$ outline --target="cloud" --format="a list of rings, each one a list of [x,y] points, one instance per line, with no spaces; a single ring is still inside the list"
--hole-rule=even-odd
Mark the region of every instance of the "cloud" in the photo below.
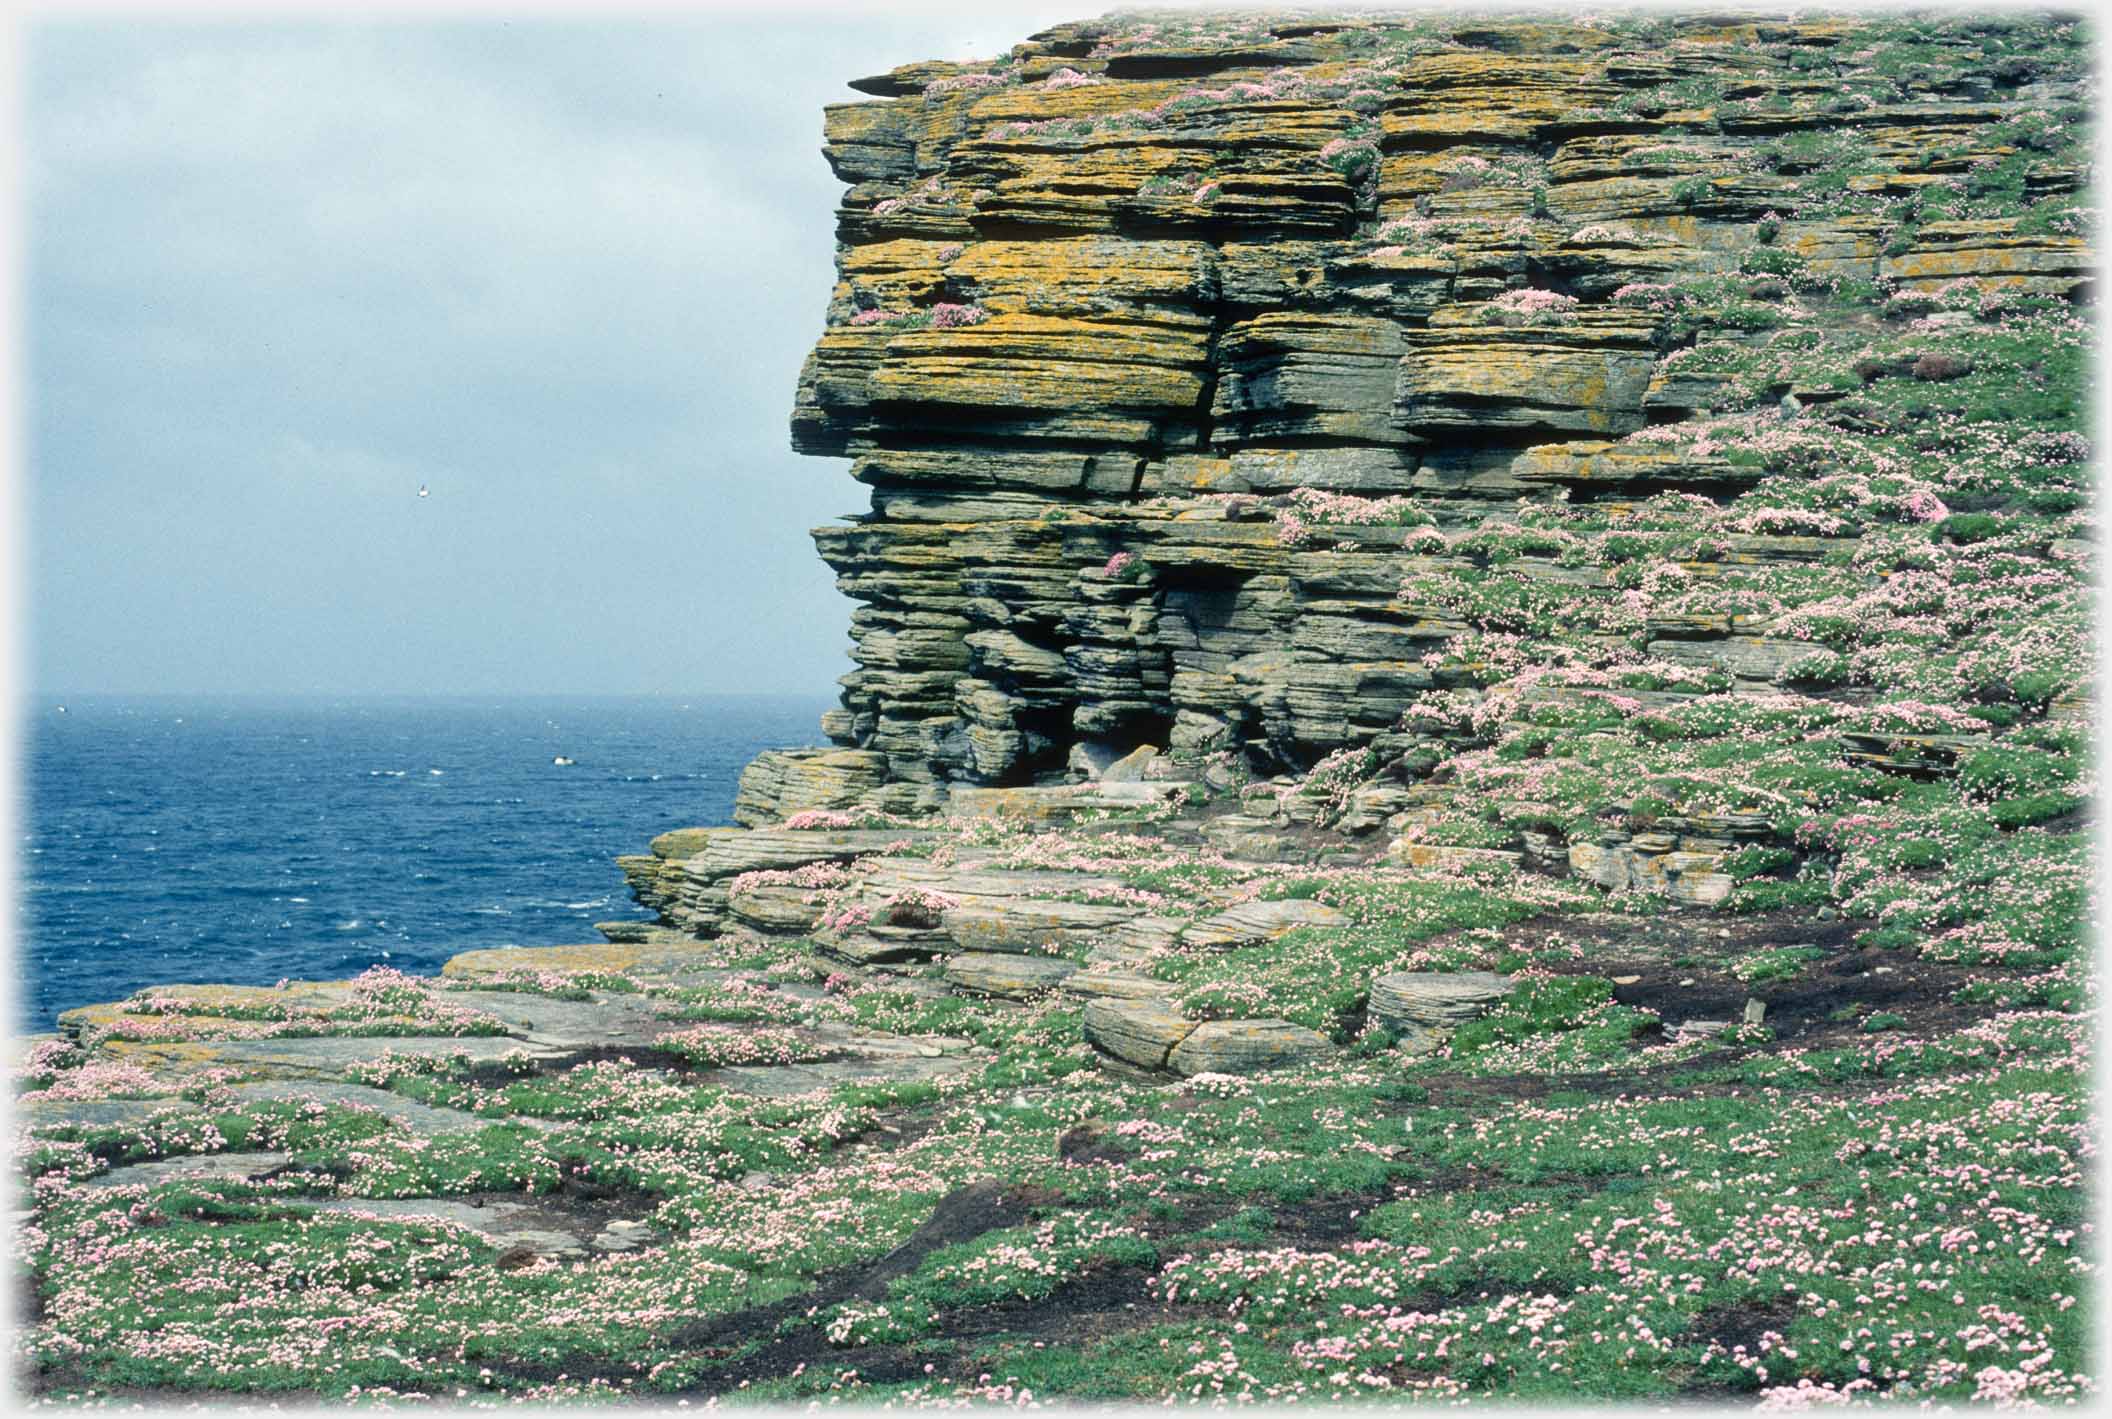
[[[25,68],[26,422],[33,686],[51,689],[825,689],[841,670],[848,609],[804,532],[864,500],[837,465],[792,456],[784,432],[794,383],[832,284],[834,182],[819,155],[822,104],[850,99],[845,79],[934,54],[990,53],[1062,13],[763,16],[662,23],[537,20],[362,24],[47,21],[29,31]],[[395,498],[423,480],[437,489],[423,506]]]

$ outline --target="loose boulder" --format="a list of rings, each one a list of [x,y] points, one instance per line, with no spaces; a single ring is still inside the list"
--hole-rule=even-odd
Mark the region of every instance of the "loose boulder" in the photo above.
[[[1455,973],[1403,972],[1378,977],[1371,983],[1369,1013],[1375,1019],[1400,1033],[1406,1025],[1432,1029],[1450,1028],[1481,1015],[1502,1000],[1516,986],[1513,976],[1480,971]]]

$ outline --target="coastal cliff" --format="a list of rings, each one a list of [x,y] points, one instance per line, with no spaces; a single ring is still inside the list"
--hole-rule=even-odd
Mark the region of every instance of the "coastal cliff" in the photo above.
[[[829,109],[825,153],[846,190],[828,327],[803,371],[791,429],[801,452],[844,456],[873,494],[869,517],[815,535],[851,598],[856,662],[829,737],[875,755],[889,782],[1008,784],[1060,779],[1074,748],[1229,750],[1270,769],[1302,769],[1346,746],[1409,753],[1400,718],[1434,690],[1487,686],[1563,659],[1644,666],[1671,685],[1718,669],[1746,688],[1812,679],[1835,648],[1766,614],[1624,608],[1620,571],[1674,567],[1684,582],[1751,582],[1761,568],[1821,565],[1868,525],[1895,526],[1913,493],[1956,494],[1936,468],[1845,510],[1775,485],[1764,437],[1817,444],[1845,464],[1872,393],[1850,368],[1863,355],[1912,363],[1950,343],[1934,332],[1873,352],[1893,330],[1843,322],[1848,310],[1932,312],[1955,281],[2016,294],[2070,296],[2091,274],[2079,227],[2025,219],[2036,199],[2076,191],[2081,174],[2058,134],[2076,85],[1975,63],[1973,26],[1902,73],[1854,22],[1669,18],[1622,29],[1469,21],[1278,23],[1256,17],[1170,30],[1088,23],[1049,30],[989,66],[913,65],[852,85],[881,98]],[[1592,540],[1631,526],[1661,535],[1618,562]]]
[[[827,327],[801,374],[791,426],[796,449],[849,459],[872,511],[814,534],[855,611],[852,673],[823,727],[835,749],[765,755],[745,776],[736,821],[760,829],[804,813],[1045,812],[1030,801],[1135,809],[1150,789],[1036,790],[1116,774],[1242,800],[1197,825],[1217,850],[1262,861],[1347,851],[1425,867],[1497,862],[1715,905],[1746,875],[1792,878],[1819,847],[1806,824],[1903,781],[1948,777],[2018,720],[2072,720],[2084,675],[2083,442],[2041,392],[2078,376],[2021,353],[2046,341],[2077,360],[2071,303],[2092,279],[2072,25],[2014,19],[1907,22],[1668,15],[1616,24],[1380,17],[1285,22],[1258,15],[1116,19],[1055,27],[986,64],[913,64],[852,84],[875,98],[828,109],[824,154],[846,187]],[[797,864],[765,839],[673,837],[626,864],[639,898],[685,929],[716,930],[735,873]],[[1726,772],[1725,743],[1745,744],[1756,772]],[[1319,817],[1340,841],[1299,834]]]

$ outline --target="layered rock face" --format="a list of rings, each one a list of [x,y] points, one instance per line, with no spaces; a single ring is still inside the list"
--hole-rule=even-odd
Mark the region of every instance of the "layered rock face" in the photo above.
[[[1566,556],[1558,535],[1530,533],[1534,507],[1622,511],[1677,492],[1724,505],[1768,476],[1764,463],[1679,428],[1731,409],[1835,409],[1855,388],[1754,367],[1840,290],[1929,293],[1968,277],[1994,290],[2069,296],[2090,272],[2080,239],[2012,217],[1954,219],[1916,198],[1997,166],[2031,199],[2076,188],[2079,173],[2035,134],[2079,90],[2045,63],[1977,64],[1971,24],[1937,37],[1957,63],[1872,67],[1873,29],[1854,20],[1655,19],[1620,28],[1429,18],[1286,23],[1246,17],[1060,25],[987,65],[917,64],[852,85],[877,97],[828,110],[826,155],[846,190],[828,327],[803,370],[791,429],[797,449],[842,458],[873,493],[870,515],[814,534],[856,610],[842,709],[826,718],[837,791],[745,802],[754,822],[821,803],[933,808],[946,785],[1056,782],[1073,764],[1149,742],[1182,753],[1231,750],[1263,772],[1298,771],[1345,747],[1413,753],[1402,715],[1434,691],[1486,689],[1492,662],[1537,628],[1474,604],[1458,582],[1500,580],[1518,603],[1563,602],[1574,639],[1763,691],[1792,680],[1815,646],[1749,615],[1625,615],[1621,567]],[[1726,528],[1709,553],[1674,558],[1689,579],[1838,558],[1844,539],[1781,516]],[[1611,885],[1644,869],[1593,860]]]
[[[2077,812],[2089,641],[2088,442],[2081,428],[2090,279],[2087,54],[2075,24],[2039,17],[1635,17],[1582,24],[1365,15],[1333,20],[1187,14],[1060,25],[985,63],[911,65],[852,85],[874,97],[828,110],[826,157],[845,182],[836,288],[796,394],[791,437],[871,487],[872,511],[814,534],[851,598],[855,669],[823,727],[834,746],[766,753],[744,775],[733,828],[681,830],[623,864],[638,898],[683,933],[807,936],[857,964],[947,957],[954,985],[991,994],[1156,998],[1190,937],[1123,896],[1151,873],[1103,873],[1081,849],[1064,879],[995,834],[1143,824],[1169,850],[1273,868],[1353,865],[1437,880],[1526,878],[1747,910],[1795,906],[1885,920],[1874,940],[1937,932],[1978,954],[1999,904],[1908,884],[1873,842],[1968,841],[1974,881],[2044,871],[2031,827]],[[1200,921],[1243,900],[1212,888],[1184,907]]]

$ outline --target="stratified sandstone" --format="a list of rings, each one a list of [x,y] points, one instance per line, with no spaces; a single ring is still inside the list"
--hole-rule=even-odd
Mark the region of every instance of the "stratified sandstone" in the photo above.
[[[1378,739],[1433,678],[1419,667],[1459,629],[1393,598],[1412,554],[1374,527],[1321,557],[1287,543],[1229,495],[1415,493],[1450,528],[1506,520],[1520,498],[1587,498],[1670,486],[1710,493],[1753,476],[1706,456],[1594,441],[1636,432],[1672,406],[1661,317],[1605,301],[1623,285],[1738,270],[1765,240],[1823,262],[1833,276],[1914,284],[1971,275],[2066,293],[2088,275],[2082,242],[1996,222],[1927,223],[1890,255],[1858,214],[1788,220],[1770,237],[1762,220],[1789,201],[1790,179],[1753,170],[1799,135],[1829,135],[1844,119],[1823,89],[1756,76],[1729,100],[1687,108],[1658,97],[1701,75],[1753,73],[1755,39],[1825,51],[1854,33],[1834,20],[1753,24],[1693,18],[1647,55],[1571,27],[1488,23],[1385,56],[1358,22],[1260,44],[1093,60],[1094,24],[1063,25],[1014,48],[995,87],[930,91],[914,69],[864,86],[886,98],[830,108],[827,152],[847,192],[830,326],[802,378],[793,426],[798,448],[845,457],[874,494],[871,515],[815,534],[859,612],[837,741],[880,756],[897,782],[1008,784],[1056,780],[1080,741],[1241,749],[1264,763],[1303,766],[1334,749]],[[2050,95],[2030,89],[1958,103],[1941,96],[1852,112],[1867,186],[1916,181],[1931,150],[1974,141]],[[1526,286],[1573,293],[1588,303],[1568,324],[1487,324],[1490,299]],[[1743,644],[1717,631],[1684,642],[1758,686],[1781,668],[1761,636]],[[979,307],[979,325],[906,330],[858,316],[945,303]],[[1352,177],[1329,145],[1368,144],[1375,167]],[[1836,549],[1815,538],[1791,557],[1817,561]]]
[[[883,852],[944,817],[1070,827],[1220,801],[1162,830],[1179,845],[1251,863],[1372,864],[1453,877],[1539,873],[1713,908],[1754,871],[1788,879],[1815,846],[1795,826],[1831,789],[1692,791],[1627,767],[1583,794],[1556,766],[1588,760],[1594,715],[1697,738],[1677,720],[1699,706],[1776,704],[1790,691],[1827,713],[1913,704],[1914,731],[1841,723],[1839,764],[1907,779],[1949,776],[1984,740],[1952,703],[1988,693],[1962,671],[1940,696],[1840,623],[1912,561],[1893,546],[1967,504],[1888,446],[1856,452],[1853,489],[1817,495],[1783,489],[1837,477],[1841,443],[1952,415],[1895,395],[1973,373],[1943,341],[2001,324],[2005,298],[2056,306],[2087,291],[2077,70],[2045,58],[1975,66],[1976,46],[2004,22],[1961,21],[1910,35],[1856,18],[1695,15],[1616,23],[1354,15],[1315,20],[1088,21],[1049,28],[987,64],[910,64],[851,85],[872,98],[827,109],[824,155],[845,186],[827,322],[799,379],[790,428],[795,449],[846,461],[871,510],[813,534],[850,599],[853,670],[822,727],[833,746],[766,753],[743,775],[733,828],[670,835],[622,865],[637,897],[682,933],[811,934],[839,959],[866,965],[939,959],[956,989],[1003,996],[1054,988],[1093,1001],[1086,1032],[1111,1056],[1177,1069],[1168,954],[1244,949],[1344,923],[1313,901],[1217,901],[1195,918],[1161,919],[1091,873],[1052,884],[964,858],[929,867]],[[1206,1029],[1183,1049],[1235,1061],[1301,1055],[1304,1040]],[[1372,1014],[1418,1030],[1437,1025],[1379,990]],[[1573,736],[1542,774],[1491,770],[1544,754],[1556,733]],[[1947,454],[1949,434],[1926,431],[1906,451]],[[2024,554],[2075,563],[2072,537]]]

